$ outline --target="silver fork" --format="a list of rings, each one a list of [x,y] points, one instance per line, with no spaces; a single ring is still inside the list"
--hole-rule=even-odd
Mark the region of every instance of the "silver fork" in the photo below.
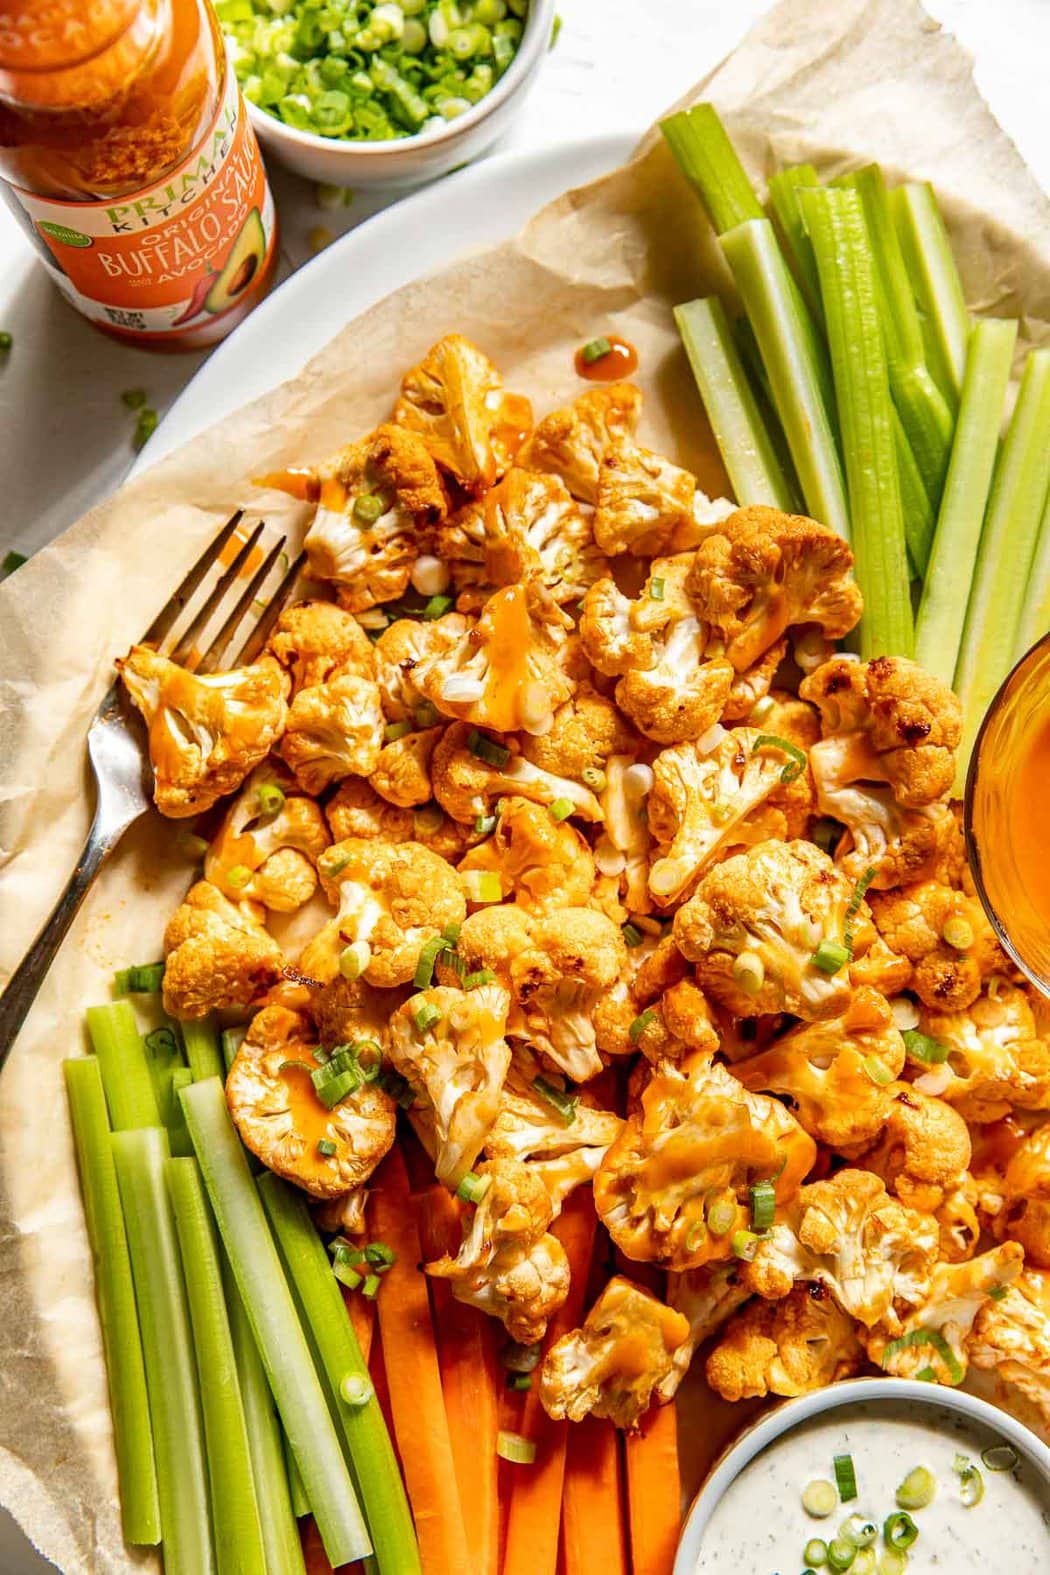
[[[154,782],[142,723],[118,679],[111,685],[92,719],[87,736],[88,753],[96,789],[96,809],[87,840],[70,879],[50,915],[0,998],[0,1069],[61,944],[99,870],[128,828],[149,810]],[[251,576],[202,655],[196,656],[196,643],[211,624],[248,561],[264,528],[261,520],[251,531],[179,638],[166,652],[163,646],[207,574],[243,520],[240,509],[224,525],[166,603],[138,643],[150,645],[198,673],[214,672],[286,545],[285,537],[277,540]],[[262,651],[270,632],[291,593],[303,560],[301,555],[288,568],[231,663],[235,667],[252,662]]]

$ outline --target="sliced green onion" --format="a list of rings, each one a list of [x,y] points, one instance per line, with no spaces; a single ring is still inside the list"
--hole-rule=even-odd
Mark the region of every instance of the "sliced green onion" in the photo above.
[[[416,989],[426,989],[431,985],[438,955],[448,947],[448,942],[444,934],[440,934],[427,941],[421,949],[413,980]]]
[[[528,1344],[513,1341],[508,1343],[501,1354],[501,1360],[504,1367],[515,1373],[531,1373],[539,1363],[543,1355],[542,1341]]]
[[[554,1109],[563,1125],[568,1127],[574,1122],[579,1102],[579,1095],[570,1095],[558,1088],[544,1077],[540,1076],[533,1079],[532,1089]]]
[[[728,1198],[715,1198],[705,1205],[705,1217],[710,1234],[720,1238],[728,1234],[736,1220],[738,1207]]]
[[[837,1488],[841,1502],[845,1503],[851,1501],[857,1497],[857,1486],[853,1457],[847,1453],[833,1456],[833,1466]]]
[[[501,1430],[497,1433],[496,1452],[499,1457],[513,1464],[532,1464],[536,1456],[536,1447],[535,1443],[514,1432]]]
[[[532,1386],[532,1378],[530,1373],[507,1373],[506,1386],[509,1390],[522,1392],[530,1390]]]
[[[629,1038],[633,1044],[637,1044],[648,1026],[657,1018],[657,1011],[653,1008],[648,1008],[634,1018],[629,1027]]]
[[[423,701],[413,707],[413,719],[417,729],[425,729],[436,725],[441,719],[441,714],[431,702]]]
[[[491,1185],[491,1176],[479,1177],[474,1172],[467,1172],[456,1188],[456,1195],[461,1201],[476,1204],[482,1200]]]
[[[126,969],[119,970],[114,977],[114,988],[116,996],[121,997],[131,994],[158,994],[162,988],[165,966],[162,961],[143,965],[135,965]]]
[[[801,1496],[803,1508],[810,1517],[820,1519],[828,1518],[837,1509],[839,1502],[837,1490],[831,1482],[824,1479],[816,1479],[807,1484]]]
[[[877,1566],[877,1575],[903,1575],[908,1565],[908,1558],[905,1552],[888,1548],[880,1554]]]
[[[374,493],[362,493],[355,498],[352,509],[353,517],[360,523],[364,525],[374,524],[384,512],[383,500]]]
[[[554,800],[549,806],[549,813],[556,822],[561,822],[567,819],[572,815],[574,808],[572,800],[562,797]]]
[[[602,769],[597,767],[589,766],[584,768],[581,774],[582,783],[597,795],[603,793],[607,786],[607,773]]]
[[[415,1100],[414,1092],[407,1080],[392,1067],[383,1066],[377,1080],[379,1087],[404,1110],[411,1108]]]
[[[468,900],[475,904],[498,903],[503,900],[503,890],[499,874],[491,871],[468,870],[461,873]]]
[[[376,1242],[367,1245],[364,1250],[365,1259],[370,1266],[378,1272],[382,1273],[389,1269],[396,1261],[396,1254],[386,1243]]]
[[[847,1518],[839,1528],[839,1534],[858,1548],[867,1548],[877,1540],[879,1529],[877,1525],[863,1516],[855,1513]]]
[[[151,407],[145,406],[138,411],[135,427],[132,438],[133,447],[138,451],[144,446],[155,430],[159,419],[157,411]]]
[[[445,925],[441,933],[447,943],[451,946],[455,946],[459,941],[462,927],[459,923],[451,922]]]
[[[749,220],[763,218],[763,211],[749,179],[713,105],[702,103],[670,116],[660,123],[660,128],[673,153],[680,170],[694,188],[705,208],[717,235]]]
[[[770,1180],[764,1180],[752,1184],[749,1188],[753,1231],[758,1232],[766,1231],[772,1226],[775,1215],[776,1201],[774,1183]]]
[[[1020,1455],[1017,1449],[1011,1444],[1007,1443],[986,1448],[981,1454],[981,1461],[988,1471],[995,1473],[1009,1471],[1017,1467],[1020,1463]]]
[[[935,1370],[929,1366],[925,1366],[916,1372],[915,1377],[917,1381],[922,1382],[936,1383],[939,1381]]]
[[[820,1538],[813,1538],[807,1542],[803,1551],[803,1557],[806,1565],[819,1568],[825,1565],[827,1561],[827,1543]]]
[[[918,1537],[918,1528],[910,1514],[900,1511],[892,1514],[884,1521],[883,1536],[887,1547],[896,1552],[903,1552],[912,1546]],[[935,1488],[932,1477],[929,1495],[920,1503],[915,1503],[912,1507],[919,1508],[926,1507],[933,1499]],[[898,1503],[900,1499],[901,1489],[898,1489]],[[916,1468],[921,1471],[926,1468]],[[915,1476],[915,1471],[909,1476]]]
[[[329,1139],[321,1139],[317,1141],[316,1152],[320,1157],[327,1158],[334,1156],[337,1151],[337,1147],[336,1143]]]
[[[344,948],[338,959],[338,965],[341,976],[349,981],[355,980],[365,973],[372,960],[372,949],[367,941],[355,941]]]
[[[335,1278],[348,1289],[352,1291],[359,1289],[363,1282],[364,1276],[358,1272],[347,1263],[337,1258],[332,1262],[332,1272]]]
[[[271,783],[264,783],[257,788],[257,801],[260,812],[268,816],[275,816],[283,809],[285,802],[285,793],[278,785]]]
[[[982,1501],[985,1490],[983,1476],[978,1466],[966,1456],[957,1454],[953,1463],[953,1469],[959,1478],[959,1497],[964,1507],[974,1507]]]
[[[435,594],[428,599],[422,611],[422,618],[427,621],[434,621],[444,616],[454,605],[454,598],[445,594]]]
[[[730,1250],[733,1256],[743,1261],[752,1262],[756,1254],[760,1241],[760,1236],[751,1230],[741,1229],[734,1232],[730,1239]]]
[[[644,938],[643,932],[631,922],[627,922],[622,927],[622,933],[625,944],[632,950],[643,944]]]
[[[176,833],[175,842],[175,847],[180,856],[194,863],[200,863],[208,852],[209,844],[205,838],[196,835],[185,829],[181,829]]]
[[[441,1021],[441,1011],[430,1002],[425,1002],[413,1012],[413,1019],[417,1032],[424,1033],[436,1024]]]
[[[784,784],[789,784],[798,778],[807,766],[807,755],[803,749],[791,742],[773,734],[760,734],[752,746],[752,754],[767,748],[774,748],[790,757],[789,762],[783,768],[780,775],[780,781]]]
[[[889,192],[890,208],[907,269],[908,278],[918,304],[927,362],[941,389],[957,403],[963,386],[971,321],[948,234],[930,183],[906,183]]]
[[[473,827],[475,834],[481,837],[487,837],[494,831],[498,822],[498,817],[494,814],[479,814],[475,818]]]
[[[462,988],[466,991],[471,991],[475,989],[495,982],[496,976],[493,971],[487,968],[464,974],[462,978]]]
[[[851,959],[853,954],[853,921],[877,872],[876,867],[868,867],[856,883],[844,916],[844,940]]]
[[[930,1348],[939,1356],[947,1371],[950,1383],[954,1385],[962,1382],[965,1372],[948,1341],[939,1329],[917,1328],[888,1343],[882,1354],[881,1364],[885,1370],[896,1355],[905,1350],[915,1348]],[[915,1506],[904,1504],[903,1508],[910,1508]]]
[[[365,1405],[375,1397],[374,1385],[367,1376],[357,1373],[349,1373],[342,1380],[339,1386],[339,1397],[354,1410]]]
[[[408,735],[412,732],[412,723],[406,720],[387,724],[384,728],[383,735],[385,743],[395,742]]]
[[[810,959],[813,967],[830,976],[837,974],[850,960],[850,953],[847,946],[837,941],[824,939]]]
[[[142,389],[128,389],[121,392],[120,397],[121,403],[130,410],[137,410],[146,405],[148,397],[146,391]]]
[[[761,958],[754,952],[744,951],[736,957],[732,966],[732,977],[735,984],[745,993],[751,996],[757,996],[761,991],[765,982],[765,968]]]
[[[917,1510],[927,1507],[932,1501],[936,1493],[936,1480],[932,1472],[926,1467],[918,1466],[910,1471],[900,1484],[896,1492],[896,1503],[901,1510]],[[892,1546],[899,1546],[887,1537],[887,1542]]]
[[[125,1000],[109,1005],[87,1008],[86,1019],[90,1038],[101,1072],[111,1127],[117,1131],[161,1126],[161,1122],[152,1073],[131,1005]]]
[[[852,1575],[876,1575],[877,1567],[877,1554],[875,1548],[871,1546],[857,1548],[854,1561],[850,1567]]]
[[[836,1537],[829,1542],[827,1560],[828,1566],[832,1571],[841,1572],[850,1569],[853,1564],[857,1554],[857,1549],[849,1542],[844,1539]]]
[[[902,1034],[908,1057],[925,1065],[937,1065],[946,1061],[949,1054],[949,1046],[928,1036],[917,1030],[904,1030]]]
[[[471,729],[467,737],[467,747],[472,754],[487,763],[501,769],[507,765],[511,758],[511,751],[490,738],[476,729]]]
[[[592,364],[610,354],[612,348],[609,339],[603,335],[593,340],[588,342],[582,347],[581,356],[585,364]]]
[[[331,848],[322,854],[318,862],[318,867],[322,876],[328,879],[334,879],[347,868],[351,861],[352,855],[348,853],[339,853]]]
[[[244,864],[235,864],[228,869],[225,875],[226,883],[235,889],[243,888],[251,882],[254,872],[250,867]]]
[[[655,601],[663,601],[665,593],[665,580],[661,577],[652,577],[649,582],[649,598]]]
[[[879,1056],[872,1054],[865,1057],[862,1062],[863,1070],[870,1080],[878,1087],[884,1087],[894,1081],[894,1073],[891,1067]]]
[[[941,935],[946,944],[955,950],[964,952],[970,949],[974,942],[974,931],[969,922],[961,916],[957,915],[949,918],[942,928]]]
[[[380,1286],[380,1276],[375,1273],[367,1274],[361,1287],[361,1294],[371,1300],[377,1296]]]

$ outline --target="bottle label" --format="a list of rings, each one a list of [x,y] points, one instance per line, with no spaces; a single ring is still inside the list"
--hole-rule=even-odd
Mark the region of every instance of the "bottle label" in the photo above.
[[[275,211],[259,151],[232,69],[228,70],[224,96],[216,117],[191,154],[160,181],[140,191],[104,202],[65,202],[13,188],[10,192],[53,279],[71,303],[90,320],[135,334],[184,335],[205,327],[239,304],[269,260],[275,241]]]

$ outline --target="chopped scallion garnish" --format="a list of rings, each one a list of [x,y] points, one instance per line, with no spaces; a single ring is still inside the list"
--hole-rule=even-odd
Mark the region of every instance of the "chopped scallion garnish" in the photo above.
[[[655,601],[663,601],[665,593],[665,580],[661,577],[652,577],[649,582],[649,598]]]
[[[370,1273],[365,1277],[363,1285],[361,1287],[361,1294],[370,1299],[374,1299],[378,1293],[381,1282],[379,1275],[374,1273]]]
[[[487,837],[495,830],[498,817],[493,814],[480,814],[474,818],[474,833],[481,837]]]
[[[425,1033],[441,1020],[441,1012],[432,1002],[425,1002],[413,1012],[413,1021],[418,1032]]]
[[[260,813],[267,816],[275,816],[283,809],[285,802],[285,792],[275,783],[262,783],[257,790],[257,801]]]
[[[435,967],[439,954],[447,948],[448,942],[444,934],[440,934],[428,940],[421,949],[413,979],[413,983],[416,989],[426,989],[431,985]]]
[[[129,994],[156,994],[161,990],[165,968],[163,961],[144,965],[135,965],[117,972],[114,977],[114,989],[117,996],[125,996]]]
[[[427,621],[437,620],[445,615],[454,604],[452,597],[444,594],[436,594],[429,598],[422,612],[422,618]]]
[[[852,922],[858,911],[868,889],[877,872],[875,867],[869,867],[858,880],[846,910],[844,918],[844,931],[843,938],[851,960],[853,953],[853,941]]]
[[[648,1026],[655,1020],[658,1014],[654,1008],[647,1008],[632,1021],[629,1027],[629,1037],[632,1043],[637,1044]]]
[[[643,933],[637,926],[630,922],[626,922],[622,927],[622,933],[625,944],[630,948],[635,948],[642,944],[644,939]]]
[[[838,1508],[839,1499],[835,1486],[827,1479],[816,1479],[807,1484],[801,1496],[803,1508],[811,1518],[826,1519]]]
[[[749,1189],[753,1231],[758,1232],[768,1230],[774,1222],[776,1202],[774,1183],[770,1180],[764,1180],[752,1184]]]
[[[479,1177],[474,1172],[467,1172],[456,1187],[456,1195],[461,1201],[476,1204],[480,1202],[487,1192],[491,1184],[491,1176]]]
[[[918,1536],[918,1528],[909,1513],[899,1511],[892,1514],[884,1521],[883,1536],[887,1547],[896,1552],[904,1552],[914,1544]],[[914,1506],[923,1507],[931,1501],[933,1494],[931,1490],[929,1497],[925,1499],[924,1504]]]
[[[981,1460],[986,1469],[993,1473],[1011,1471],[1020,1463],[1020,1456],[1018,1451],[1012,1444],[1006,1443],[1001,1445],[992,1446],[981,1452]]]
[[[500,1430],[497,1435],[496,1452],[499,1457],[511,1463],[520,1464],[533,1464],[536,1454],[536,1447],[535,1443],[514,1432]]]
[[[780,775],[781,783],[787,785],[794,781],[806,769],[807,755],[803,749],[791,742],[773,734],[760,734],[752,746],[752,753],[768,748],[774,748],[789,756],[789,761],[783,768]]]
[[[464,974],[462,981],[462,988],[466,991],[471,991],[475,989],[495,982],[495,975],[492,970],[483,967],[483,969]]]
[[[556,822],[564,821],[572,815],[574,807],[571,800],[563,796],[554,800],[549,807],[549,813]]]
[[[957,1453],[953,1463],[953,1469],[959,1478],[960,1499],[965,1508],[974,1507],[984,1498],[984,1483],[983,1476],[978,1466],[968,1457]]]
[[[509,763],[511,756],[511,751],[476,729],[471,729],[467,737],[467,745],[470,752],[487,763],[501,769]]]
[[[407,719],[387,724],[384,728],[383,735],[385,743],[395,742],[408,735],[412,732],[412,724]]]
[[[600,336],[586,343],[582,348],[581,356],[584,363],[590,365],[610,354],[612,346],[608,338],[604,336]]]
[[[375,523],[384,511],[383,499],[372,493],[362,493],[355,498],[352,509],[353,516],[359,523],[367,526]]]
[[[837,1488],[841,1502],[846,1503],[854,1500],[857,1496],[857,1485],[853,1457],[847,1453],[833,1456],[833,1466]]]
[[[811,958],[812,965],[820,971],[830,976],[837,974],[850,961],[850,954],[847,946],[838,941],[824,939]]]
[[[532,1386],[531,1373],[508,1373],[506,1381],[506,1388],[512,1391],[529,1391]]]
[[[925,1508],[931,1503],[936,1493],[936,1480],[931,1471],[923,1466],[918,1466],[908,1473],[896,1491],[896,1502],[901,1510],[913,1510]],[[887,1535],[886,1540],[890,1546],[909,1545],[893,1543]]]
[[[332,1140],[326,1139],[319,1139],[317,1145],[317,1152],[319,1156],[327,1158],[334,1156],[337,1150],[337,1145]]]
[[[532,1084],[533,1090],[552,1107],[566,1127],[573,1123],[579,1103],[579,1095],[569,1095],[540,1075],[534,1079]]]
[[[581,779],[584,785],[597,794],[603,793],[607,785],[607,773],[602,769],[597,767],[589,766],[584,768],[581,774]]]
[[[902,1035],[908,1057],[925,1065],[937,1065],[945,1062],[949,1054],[949,1047],[917,1030],[905,1030]]]

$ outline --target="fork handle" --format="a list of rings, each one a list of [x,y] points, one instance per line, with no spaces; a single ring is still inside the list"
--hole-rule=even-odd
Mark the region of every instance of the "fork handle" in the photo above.
[[[51,913],[0,997],[0,1071],[5,1064],[11,1048],[49,970],[56,954],[104,861],[119,840],[124,828],[106,833],[101,829],[97,815],[72,875]]]

